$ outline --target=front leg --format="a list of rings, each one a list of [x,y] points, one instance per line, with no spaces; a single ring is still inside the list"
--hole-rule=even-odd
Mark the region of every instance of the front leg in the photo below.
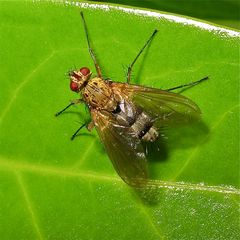
[[[63,109],[55,114],[56,117],[60,115],[61,114],[71,106],[82,102],[84,101],[81,99],[75,99],[77,100],[72,100],[70,104],[68,105]]]

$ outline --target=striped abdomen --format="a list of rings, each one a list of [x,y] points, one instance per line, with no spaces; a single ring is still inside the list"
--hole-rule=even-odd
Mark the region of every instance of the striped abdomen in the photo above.
[[[144,141],[151,141],[151,142],[155,141],[158,137],[158,133],[156,129],[153,125],[153,119],[146,113],[132,103],[131,103],[124,101],[123,102],[119,104],[115,111],[113,112],[119,125],[121,126],[125,126],[130,128],[130,132],[132,133],[140,139]]]

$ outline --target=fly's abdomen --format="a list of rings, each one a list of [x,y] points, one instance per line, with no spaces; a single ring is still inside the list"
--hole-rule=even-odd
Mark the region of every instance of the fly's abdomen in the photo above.
[[[138,136],[138,138],[144,141],[148,141],[153,142],[157,139],[159,135],[156,129],[153,125],[153,121],[150,116],[149,116],[144,112],[140,112],[136,117],[135,121],[132,125],[131,127],[133,132]]]
[[[129,129],[129,133],[132,134],[141,140],[146,141],[154,142],[158,137],[159,135],[156,128],[153,126],[154,120],[140,108],[135,105],[131,102],[125,101],[127,100],[122,100],[122,102],[121,102],[113,113],[115,116],[116,120],[120,126],[128,127]]]

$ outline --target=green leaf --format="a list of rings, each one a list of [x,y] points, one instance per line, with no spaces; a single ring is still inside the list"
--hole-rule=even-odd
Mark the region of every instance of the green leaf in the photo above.
[[[239,33],[189,19],[157,12],[108,5],[81,3],[66,4],[45,2],[0,2],[1,85],[0,188],[0,239],[172,239],[240,239],[238,222],[239,212],[239,100]],[[149,164],[153,180],[146,190],[138,191],[130,188],[117,176],[100,142],[95,130],[91,134],[84,130],[74,141],[70,141],[70,137],[79,126],[88,117],[86,109],[82,106],[77,106],[55,119],[54,114],[78,96],[69,90],[69,81],[64,74],[74,67],[88,66],[94,69],[88,52],[82,24],[79,14],[80,10],[84,12],[88,27],[91,41],[105,76],[110,77],[115,81],[125,82],[124,67],[132,61],[154,29],[160,30],[149,48],[143,54],[135,66],[133,83],[165,89],[197,80],[208,75],[208,80],[181,93],[198,104],[202,111],[202,121],[194,126],[173,131],[163,145],[166,152],[156,155]]]

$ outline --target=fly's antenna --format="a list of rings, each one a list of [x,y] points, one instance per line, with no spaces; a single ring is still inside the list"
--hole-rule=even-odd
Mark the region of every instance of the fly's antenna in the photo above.
[[[97,62],[96,57],[92,48],[90,44],[89,36],[86,23],[84,16],[82,11],[81,10],[80,15],[81,15],[84,27],[84,29],[87,41],[89,52],[94,63],[97,73],[98,77],[101,78],[102,78],[102,75],[101,70]]]

